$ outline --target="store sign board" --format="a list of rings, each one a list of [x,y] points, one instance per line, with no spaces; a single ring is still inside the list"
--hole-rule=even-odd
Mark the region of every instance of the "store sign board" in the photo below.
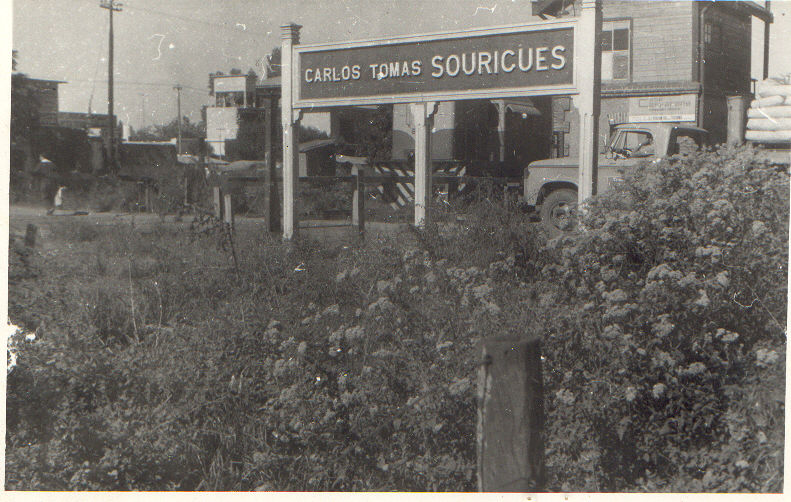
[[[244,92],[246,88],[247,77],[243,75],[241,76],[221,76],[213,78],[214,86],[214,93],[231,92]]]
[[[629,121],[634,122],[692,122],[696,121],[697,97],[693,94],[685,95],[658,96],[642,97],[635,97],[629,98]]]
[[[296,46],[298,101],[347,99],[378,96],[402,96],[431,98],[462,99],[500,90],[506,90],[526,93],[531,90],[574,89],[574,25],[568,22],[565,26],[548,29],[544,26],[529,25],[510,28],[504,31],[484,30],[413,38],[407,41],[395,40],[340,44],[333,46]]]

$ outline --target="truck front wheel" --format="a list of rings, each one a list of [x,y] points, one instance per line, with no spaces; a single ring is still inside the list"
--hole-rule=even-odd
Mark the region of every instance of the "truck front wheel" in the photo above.
[[[556,235],[560,232],[573,230],[576,225],[576,209],[578,197],[575,190],[565,188],[552,191],[545,197],[541,206],[540,214],[542,223],[551,235]]]

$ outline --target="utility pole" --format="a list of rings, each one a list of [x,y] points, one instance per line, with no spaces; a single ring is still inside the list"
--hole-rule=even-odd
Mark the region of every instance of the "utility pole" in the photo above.
[[[762,72],[763,80],[768,79],[769,75],[769,57],[770,35],[770,25],[771,21],[767,20],[764,24],[764,33],[763,56],[763,67]],[[765,8],[769,13],[770,18],[771,16],[771,4],[770,0],[766,0],[765,4]]]
[[[177,154],[181,154],[182,134],[182,124],[181,103],[181,99],[180,99],[182,87],[178,82],[174,88],[177,92],[177,108],[178,126],[177,149]]]
[[[114,110],[113,82],[114,64],[114,46],[113,23],[113,11],[121,11],[122,4],[113,0],[103,0],[100,4],[100,8],[108,9],[109,13],[109,38],[108,79],[108,105],[109,137],[109,159],[111,172],[115,172],[116,166]]]

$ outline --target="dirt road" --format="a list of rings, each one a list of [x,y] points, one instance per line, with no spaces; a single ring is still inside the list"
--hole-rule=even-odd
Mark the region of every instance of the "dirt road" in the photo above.
[[[139,228],[151,227],[164,224],[188,228],[193,217],[187,216],[180,219],[172,215],[162,217],[153,213],[88,212],[77,212],[69,210],[56,210],[53,215],[48,215],[45,207],[14,205],[9,209],[9,219],[10,235],[24,236],[28,223],[36,225],[40,236],[47,237],[53,225],[61,224],[67,220],[99,225],[133,225]],[[344,220],[305,220],[300,222],[299,233],[305,237],[331,243],[351,242],[359,238],[357,229]],[[407,224],[395,223],[367,222],[365,239],[374,239],[384,236],[403,235],[405,239],[411,239]],[[259,218],[235,217],[235,226],[238,231],[264,232],[263,220]]]

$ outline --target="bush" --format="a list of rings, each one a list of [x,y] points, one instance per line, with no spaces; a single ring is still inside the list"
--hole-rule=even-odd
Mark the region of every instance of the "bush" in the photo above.
[[[550,242],[540,264],[542,281],[536,285],[547,355],[548,391],[555,394],[548,400],[550,467],[561,487],[586,490],[711,491],[782,491],[783,413],[789,205],[789,175],[756,161],[753,149],[723,149],[675,157],[629,171],[619,188],[593,200],[582,223],[586,231]]]
[[[15,337],[17,364],[8,376],[6,489],[249,490],[395,490],[474,491],[476,341],[494,335],[543,335],[548,489],[552,491],[776,491],[782,490],[784,380],[789,176],[755,161],[750,149],[720,149],[642,166],[627,174],[622,186],[592,201],[580,232],[544,244],[526,215],[484,193],[468,200],[461,221],[356,245],[332,247],[302,240],[286,245],[236,227],[237,267],[211,234],[192,236],[166,225],[150,229],[65,227],[51,234],[64,245],[46,254],[12,245],[9,314],[37,338]]]

